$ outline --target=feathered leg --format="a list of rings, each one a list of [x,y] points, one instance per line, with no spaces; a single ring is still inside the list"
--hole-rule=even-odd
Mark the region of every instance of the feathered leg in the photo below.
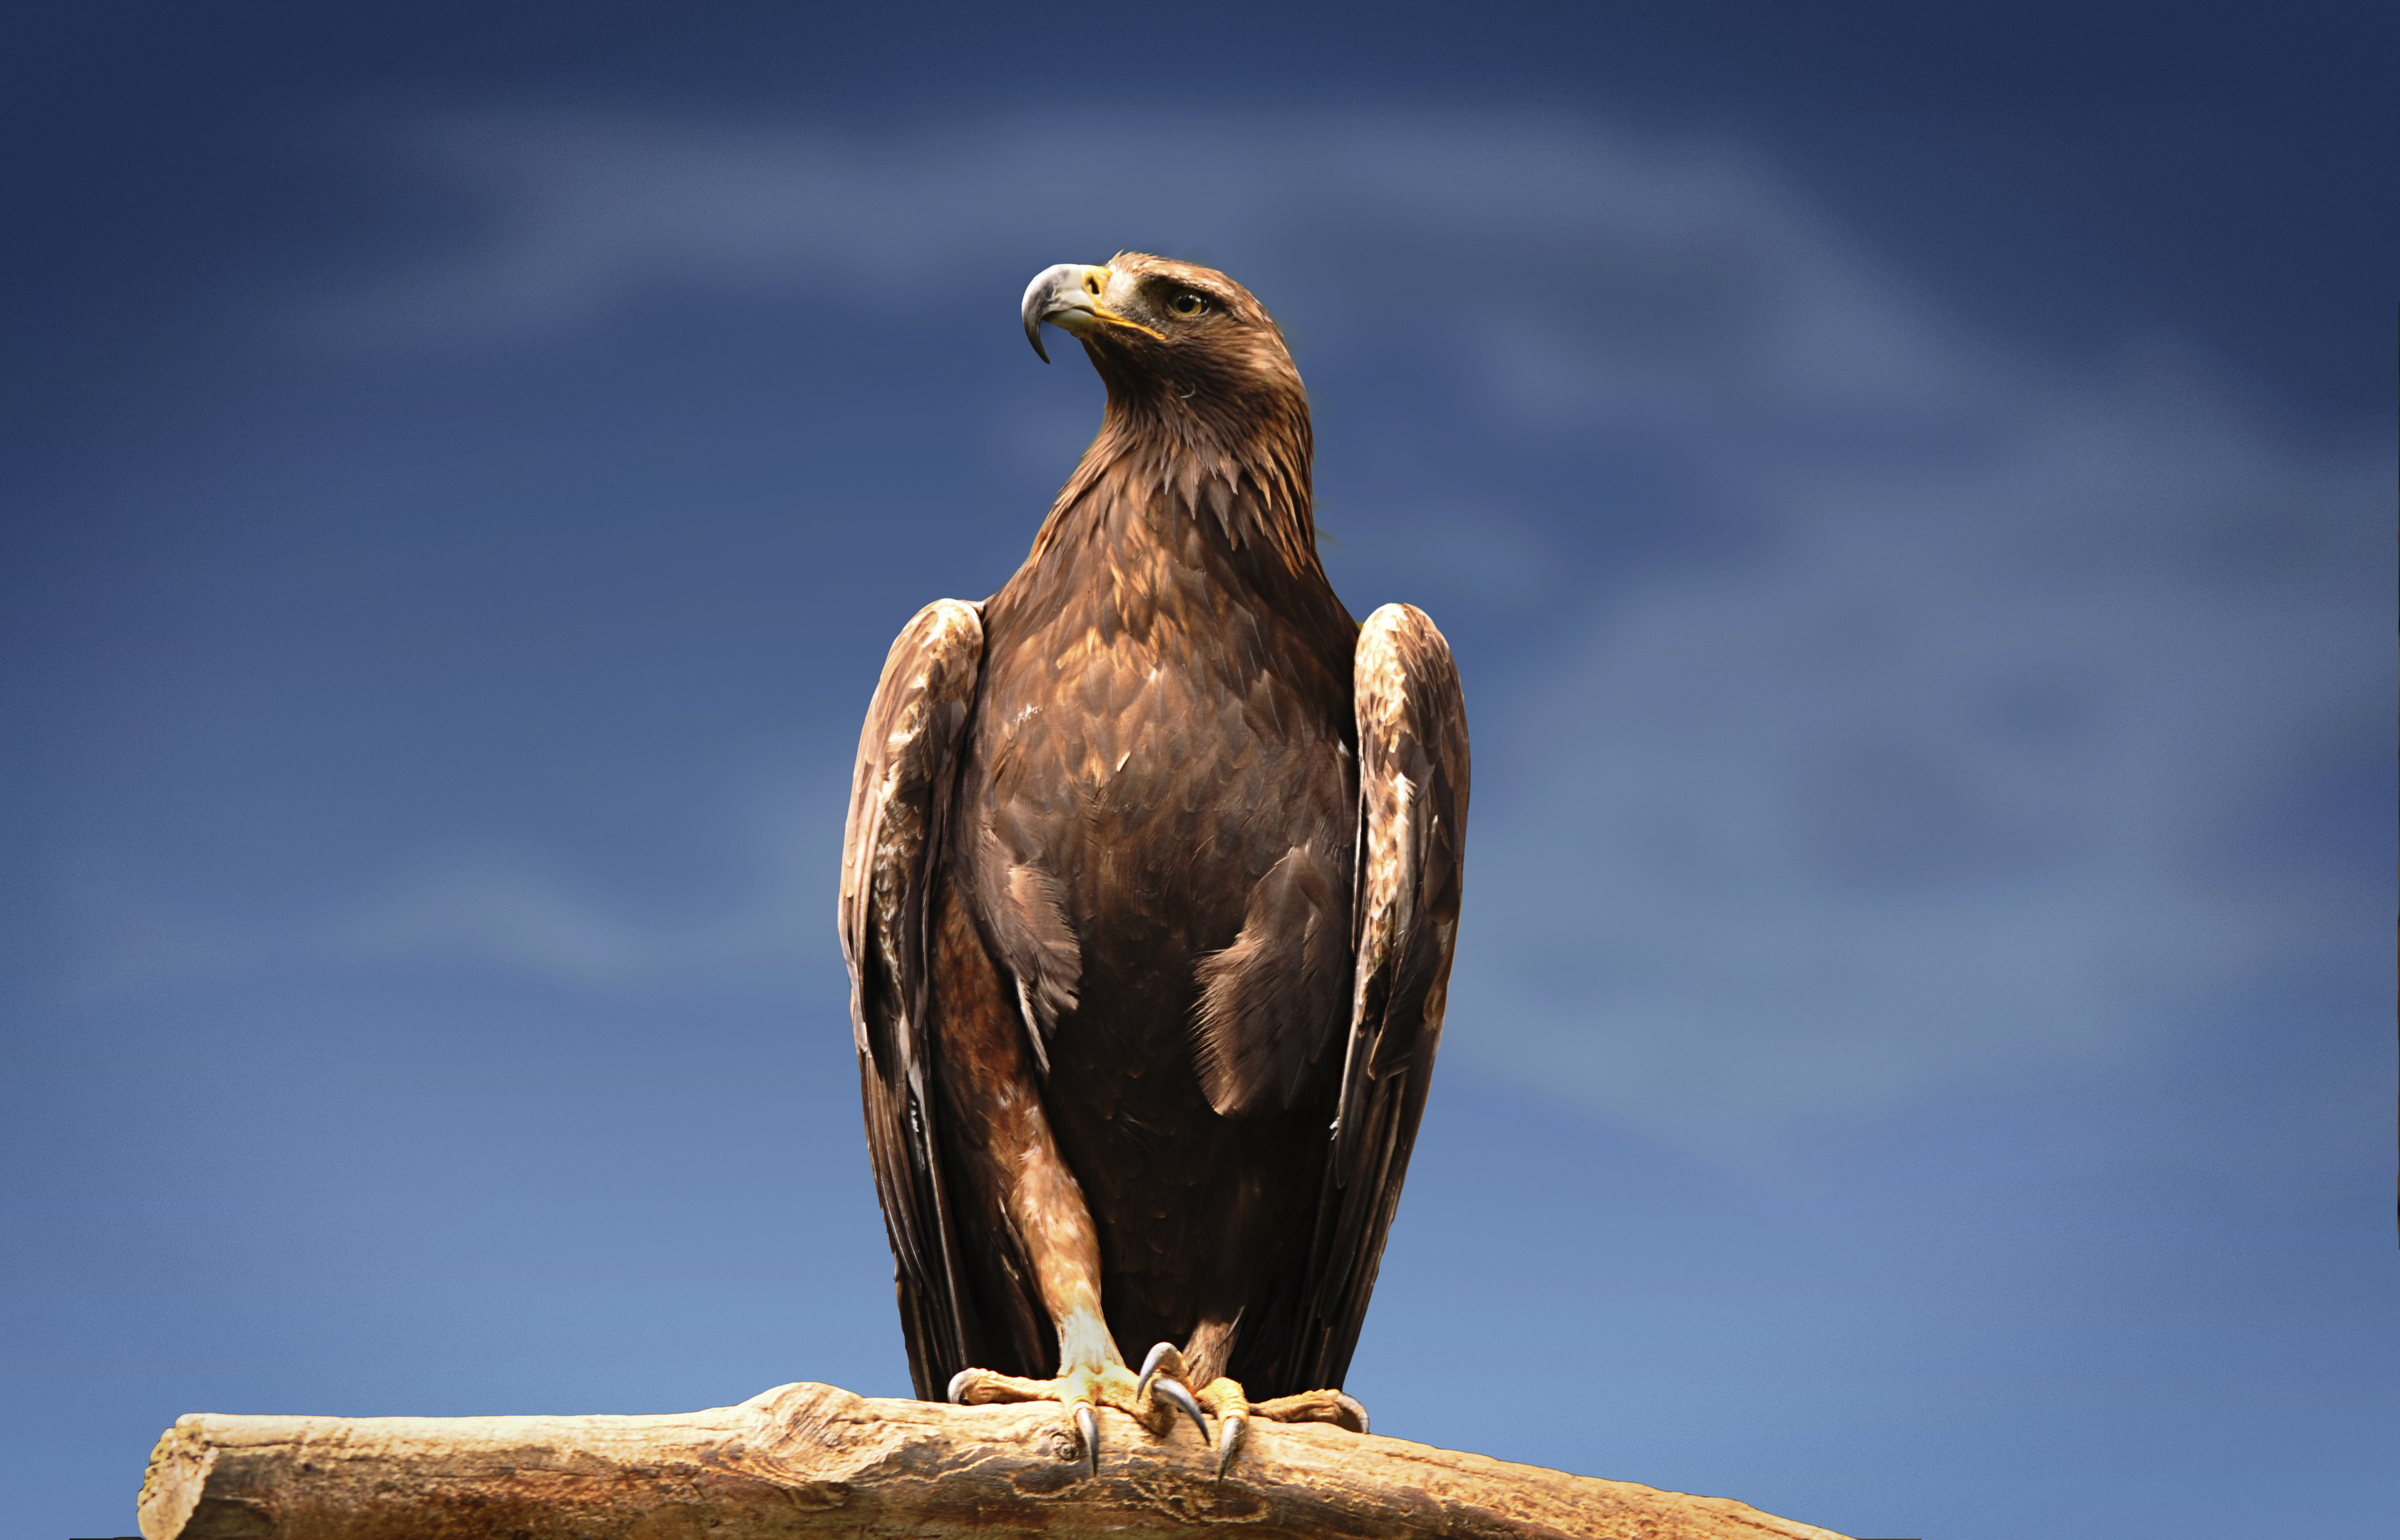
[[[1099,1238],[1081,1185],[1062,1156],[1043,1107],[1041,1081],[1027,1047],[1023,1021],[966,914],[954,898],[946,905],[936,940],[945,996],[938,1003],[946,1112],[959,1135],[961,1178],[977,1203],[995,1203],[1030,1267],[1035,1290],[1056,1333],[1057,1372],[1046,1381],[970,1367],[954,1373],[946,1390],[951,1402],[975,1404],[1041,1400],[1060,1402],[1073,1426],[1085,1475],[1098,1474],[1098,1407],[1125,1411],[1155,1436],[1165,1436],[1180,1405],[1207,1434],[1190,1394],[1152,1396],[1127,1368],[1101,1313]]]

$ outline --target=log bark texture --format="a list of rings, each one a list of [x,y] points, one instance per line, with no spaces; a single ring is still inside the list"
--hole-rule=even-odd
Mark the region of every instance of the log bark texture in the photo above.
[[[1318,1424],[1256,1424],[1234,1468],[1223,1481],[1188,1424],[1158,1440],[1120,1412],[1102,1411],[1100,1475],[1083,1480],[1057,1407],[963,1407],[859,1397],[827,1385],[795,1383],[735,1406],[679,1415],[423,1418],[184,1415],[157,1443],[141,1495],[140,1522],[144,1540],[744,1540],[754,1537],[993,1535],[1619,1537],[1633,1540],[1842,1540],[1832,1532],[1776,1518],[1739,1503],[1566,1474]]]

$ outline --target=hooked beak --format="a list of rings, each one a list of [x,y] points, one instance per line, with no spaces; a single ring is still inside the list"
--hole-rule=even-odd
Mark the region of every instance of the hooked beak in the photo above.
[[[1162,341],[1166,339],[1157,332],[1113,313],[1103,307],[1100,300],[1114,274],[1108,266],[1060,264],[1039,273],[1026,289],[1020,309],[1026,334],[1038,356],[1050,362],[1039,333],[1041,325],[1046,321],[1081,338],[1110,326],[1134,331]]]

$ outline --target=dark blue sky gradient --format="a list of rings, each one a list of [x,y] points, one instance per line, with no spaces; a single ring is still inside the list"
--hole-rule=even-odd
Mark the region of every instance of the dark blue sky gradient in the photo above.
[[[1459,652],[1479,751],[1467,909],[1442,1073],[1351,1383],[1393,1434],[1743,1501],[1854,1534],[2246,1536],[2363,1527],[2400,1507],[2392,1183],[2393,758],[2392,18],[2369,7],[1586,6],[1110,11],[425,4],[373,7],[83,6],[10,20],[0,50],[11,241],[0,244],[0,1478],[28,1534],[124,1534],[149,1441],[181,1411],[662,1411],[730,1402],[795,1378],[906,1392],[829,916],[855,725],[889,638],[919,604],[1004,579],[1098,418],[1098,387],[1073,348],[1033,361],[1012,307],[1034,270],[1133,244],[1223,263],[1284,320],[1313,393],[1327,565],[1355,612],[1404,597],[1432,611]]]
[[[157,323],[340,255],[403,260],[474,216],[435,190],[361,171],[343,151],[346,127],[377,107],[504,101],[632,102],[725,116],[796,116],[874,134],[941,116],[1075,104],[1133,127],[1163,102],[1259,110],[1330,104],[1598,108],[1632,122],[1767,140],[1827,202],[1904,264],[1939,271],[1949,303],[2060,348],[2133,321],[2196,330],[2306,408],[2371,414],[2390,392],[2384,350],[2354,320],[2389,290],[2397,216],[2371,189],[2391,160],[2386,73],[2400,26],[2375,7],[2320,3],[2257,11],[2152,5],[1916,6],[1896,3],[1802,8],[1749,4],[1319,7],[1234,3],[1195,18],[1169,7],[1113,14],[1093,34],[1000,7],[712,6],[698,13],[648,5],[61,7],[20,20],[6,74],[14,202],[49,212],[43,241],[20,245],[30,320],[77,369],[122,364]]]

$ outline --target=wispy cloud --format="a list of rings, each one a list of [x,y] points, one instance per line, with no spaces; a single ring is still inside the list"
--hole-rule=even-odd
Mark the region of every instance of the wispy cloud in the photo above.
[[[1576,120],[1424,116],[1187,117],[1156,125],[1180,150],[1168,165],[1079,171],[1104,126],[1059,117],[1018,117],[896,137],[604,114],[498,112],[427,117],[394,131],[395,152],[480,201],[478,232],[447,258],[375,285],[332,290],[293,318],[300,333],[334,345],[455,345],[585,323],[632,296],[662,287],[796,293],[836,275],[875,279],[840,292],[843,306],[920,306],[928,281],[983,272],[996,252],[1078,253],[1096,261],[1128,242],[1222,263],[1316,324],[1389,324],[1397,296],[1412,329],[1548,317],[1698,379],[1711,376],[1725,348],[1759,345],[1819,386],[1838,379],[1888,393],[1912,388],[1889,336],[1889,285],[1818,255],[1833,238],[1781,185],[1729,143],[1635,142]]]
[[[2227,859],[2268,788],[2297,786],[2326,752],[2375,752],[2390,685],[2386,455],[2295,455],[2162,360],[2112,376],[1987,394],[1967,449],[1930,466],[1757,449],[1747,495],[1784,516],[1774,560],[1649,582],[1603,606],[1480,723],[1482,753],[1546,766],[1513,804],[1483,809],[1461,1012],[1507,1023],[1459,1039],[1527,1076],[1551,1076],[1658,1136],[1723,1149],[1770,1145],[1811,1116],[1875,1106],[1998,1068],[2124,1047],[2207,999],[2280,971],[2382,967],[2380,902],[2338,864],[2290,882]]]
[[[752,853],[737,880],[674,903],[594,879],[563,853],[508,843],[449,841],[304,913],[206,908],[134,865],[90,852],[76,868],[69,897],[83,945],[67,982],[71,997],[91,1005],[191,983],[215,983],[287,970],[355,971],[442,965],[499,970],[589,996],[730,996],[792,1004],[811,968],[839,969],[831,920],[847,776],[753,801],[739,821]],[[837,992],[817,1003],[838,1017],[845,1007]]]

